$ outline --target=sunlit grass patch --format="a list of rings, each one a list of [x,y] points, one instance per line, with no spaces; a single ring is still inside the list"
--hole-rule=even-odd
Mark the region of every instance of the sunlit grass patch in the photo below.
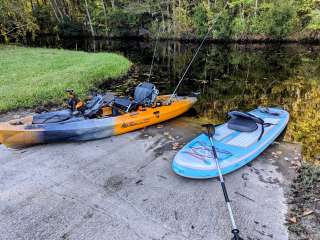
[[[80,95],[85,95],[91,89],[108,79],[113,79],[118,78],[126,74],[131,65],[130,61],[124,57],[113,53],[92,53],[55,49],[33,48],[27,48],[15,46],[0,45],[0,112],[20,108],[25,108],[32,107],[45,102],[60,102],[65,93],[64,90],[68,88],[74,89]]]

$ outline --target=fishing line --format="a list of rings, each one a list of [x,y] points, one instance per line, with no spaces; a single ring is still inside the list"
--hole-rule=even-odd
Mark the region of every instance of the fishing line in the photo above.
[[[175,89],[171,95],[168,101],[170,103],[172,99],[175,95],[180,85],[184,79],[191,66],[203,45],[209,35],[213,29],[214,27],[214,25],[219,17],[220,17],[223,12],[228,4],[228,2],[214,20],[211,26],[208,30],[202,41],[196,51],[188,65],[184,73],[178,83]]]
[[[153,53],[152,62],[150,67],[149,76],[147,82],[151,81],[150,80],[153,68],[155,57],[156,52],[159,39],[160,32],[160,28],[157,33],[155,46],[154,49]],[[156,20],[157,24],[157,25],[159,29],[159,23],[157,18]]]

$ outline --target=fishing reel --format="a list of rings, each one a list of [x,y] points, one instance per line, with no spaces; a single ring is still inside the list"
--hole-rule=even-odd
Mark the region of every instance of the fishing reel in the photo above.
[[[84,108],[84,102],[78,98],[78,97],[73,89],[66,89],[65,91],[68,95],[67,105],[69,109],[73,112],[81,112]]]

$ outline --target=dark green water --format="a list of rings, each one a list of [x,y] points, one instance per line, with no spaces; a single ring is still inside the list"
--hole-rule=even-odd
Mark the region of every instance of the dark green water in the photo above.
[[[316,45],[224,45],[206,44],[202,49],[187,75],[179,91],[180,94],[189,93],[193,91],[201,91],[199,100],[195,107],[200,118],[204,118],[217,123],[225,120],[227,112],[233,109],[248,110],[261,105],[266,106],[281,106],[290,112],[291,119],[285,139],[291,141],[296,141],[304,143],[304,154],[307,160],[320,162],[320,46]],[[134,70],[128,78],[132,86],[138,81],[148,80],[155,42],[142,42],[130,40],[113,41],[105,40],[64,40],[48,38],[35,43],[38,46],[56,47],[70,49],[100,52],[105,51],[111,51],[121,53],[130,59],[135,65]],[[155,83],[163,94],[170,93],[175,87],[198,45],[194,43],[183,43],[163,41],[158,44],[151,82]]]

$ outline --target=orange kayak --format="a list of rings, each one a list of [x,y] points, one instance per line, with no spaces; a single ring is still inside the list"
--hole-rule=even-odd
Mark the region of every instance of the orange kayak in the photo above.
[[[37,144],[66,141],[79,141],[99,139],[121,134],[129,132],[159,123],[176,117],[186,112],[193,106],[196,101],[196,97],[176,97],[170,104],[153,107],[141,108],[135,111],[124,113],[118,116],[107,115],[96,118],[89,118],[73,116],[65,110],[59,112],[60,121],[40,122],[35,121],[37,115],[2,123],[0,123],[0,142],[10,148],[22,148]],[[157,98],[163,101],[167,100],[169,96],[164,95]],[[69,114],[72,117],[62,117]],[[109,109],[101,109],[107,112]],[[52,115],[52,119],[57,116]]]

